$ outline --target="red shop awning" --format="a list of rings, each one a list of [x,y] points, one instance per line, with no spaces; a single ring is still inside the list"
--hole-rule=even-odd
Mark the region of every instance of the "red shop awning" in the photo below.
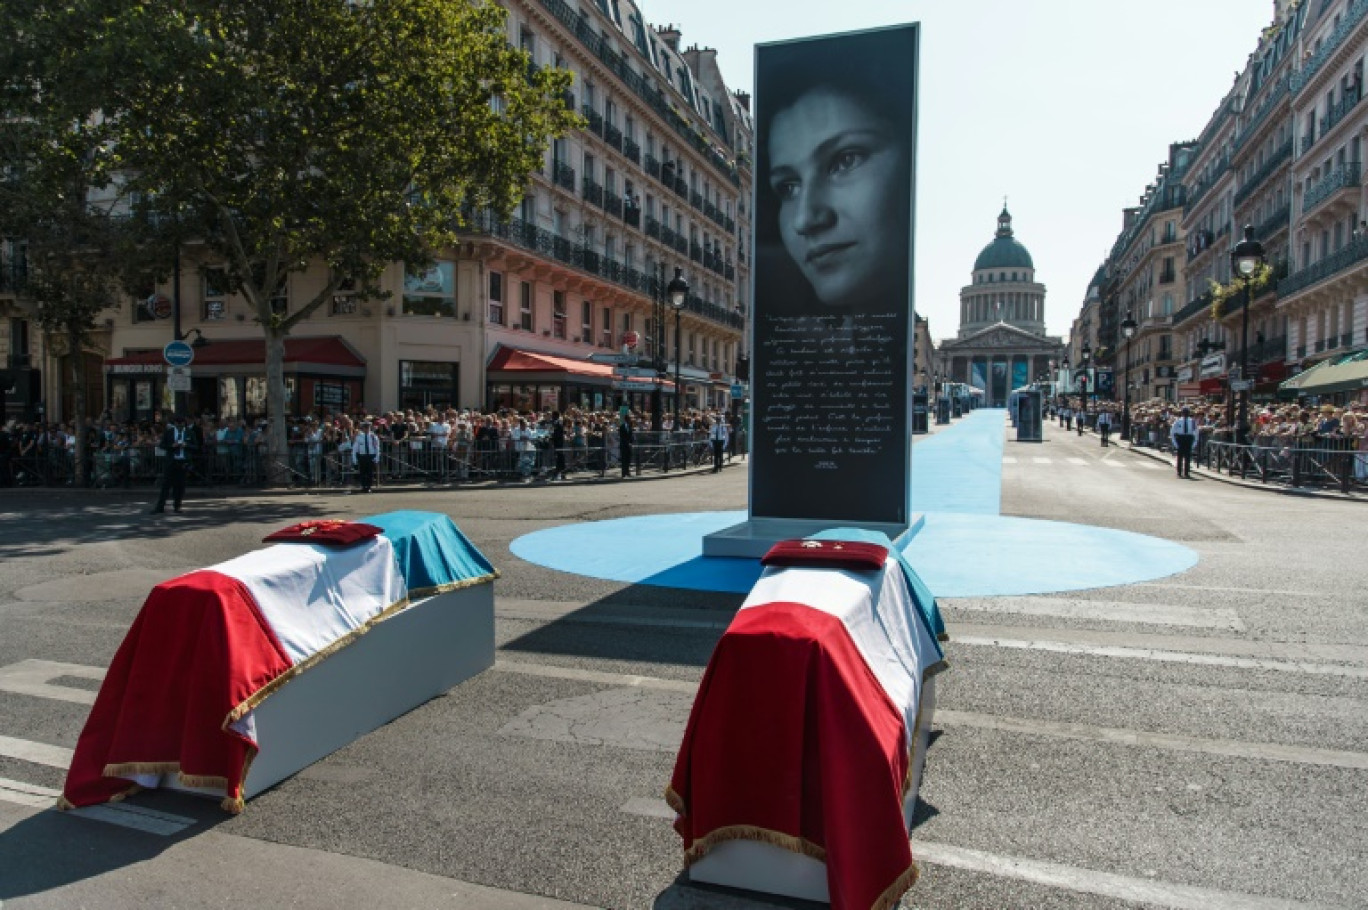
[[[508,347],[501,347],[491,360],[487,369],[488,373],[559,373],[607,380],[612,378],[615,369],[611,365]]]

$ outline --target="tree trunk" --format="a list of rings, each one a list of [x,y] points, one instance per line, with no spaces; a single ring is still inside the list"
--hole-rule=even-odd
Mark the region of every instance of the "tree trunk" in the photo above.
[[[71,364],[71,373],[73,384],[73,401],[75,433],[75,444],[73,462],[73,486],[82,487],[86,485],[87,474],[85,467],[90,457],[86,429],[86,401],[85,364],[82,346],[83,334],[79,328],[73,325],[68,327],[68,354]]]
[[[266,322],[263,326],[265,342],[267,390],[268,434],[267,480],[270,485],[283,485],[290,482],[290,464],[288,446],[288,410],[284,370],[285,334]]]

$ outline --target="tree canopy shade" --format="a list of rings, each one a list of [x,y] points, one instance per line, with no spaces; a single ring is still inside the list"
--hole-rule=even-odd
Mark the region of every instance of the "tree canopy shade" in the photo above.
[[[23,35],[35,54],[89,61],[90,71],[78,82],[47,87],[59,96],[77,92],[108,133],[107,153],[125,186],[157,216],[148,225],[170,223],[226,267],[230,287],[245,296],[267,338],[268,410],[277,417],[284,413],[283,338],[348,280],[373,295],[380,272],[395,260],[420,265],[454,241],[463,209],[490,208],[503,216],[511,212],[551,138],[580,124],[561,99],[572,78],[567,71],[538,68],[506,39],[504,10],[485,0],[98,0],[4,0],[6,33]],[[311,299],[297,303],[286,313],[272,311],[271,299],[290,274],[325,265],[331,278]],[[285,450],[285,422],[272,421],[271,450]]]

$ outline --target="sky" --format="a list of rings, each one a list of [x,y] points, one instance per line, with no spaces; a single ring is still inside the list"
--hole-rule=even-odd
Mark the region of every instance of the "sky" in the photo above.
[[[755,43],[910,22],[922,23],[918,126],[915,297],[918,314],[929,318],[932,337],[939,341],[957,334],[960,289],[969,283],[975,257],[992,238],[1006,196],[1016,237],[1032,254],[1038,282],[1045,284],[1047,332],[1066,337],[1092,277],[1118,235],[1124,206],[1135,206],[1174,142],[1195,139],[1255,48],[1260,31],[1273,21],[1273,0],[1150,0],[1144,4],[1105,0],[791,0],[639,0],[646,18],[654,25],[675,24],[681,29],[683,45],[713,47],[729,87],[751,92]]]

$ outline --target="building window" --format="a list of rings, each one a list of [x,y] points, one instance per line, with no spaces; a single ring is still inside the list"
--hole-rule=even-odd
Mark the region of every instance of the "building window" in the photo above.
[[[331,315],[356,315],[358,311],[358,298],[356,292],[356,282],[354,278],[345,278],[340,281],[332,297],[330,311]]]
[[[490,324],[505,325],[503,285],[503,274],[496,271],[489,271],[489,299],[488,320]]]
[[[411,361],[401,360],[399,364],[399,407],[406,409],[414,408],[421,409],[429,406],[444,407],[459,405],[459,378],[460,364],[456,362]]]
[[[228,292],[227,272],[224,268],[217,267],[203,269],[202,277],[203,320],[208,321],[218,321],[226,318],[226,299]]]
[[[593,340],[592,309],[592,304],[588,301],[583,301],[581,315],[582,319],[581,326],[581,335],[580,340],[585,343],[592,344]]]
[[[456,304],[454,286],[455,266],[454,262],[437,262],[430,266],[417,271],[411,270],[406,271],[403,301],[403,311],[405,315],[440,316],[454,317]]]
[[[555,338],[562,339],[567,338],[567,319],[565,293],[557,289],[553,294],[552,333]]]
[[[601,327],[602,335],[600,344],[604,347],[609,348],[613,348],[612,318],[612,312],[611,308],[606,307],[602,309],[602,318]]]
[[[533,308],[533,288],[531,282],[520,282],[520,328],[529,332],[534,331]]]
[[[155,321],[158,317],[157,312],[159,308],[166,311],[168,315],[171,304],[170,299],[165,295],[158,293],[154,287],[147,287],[140,292],[133,302],[132,311],[132,323],[138,323]]]

